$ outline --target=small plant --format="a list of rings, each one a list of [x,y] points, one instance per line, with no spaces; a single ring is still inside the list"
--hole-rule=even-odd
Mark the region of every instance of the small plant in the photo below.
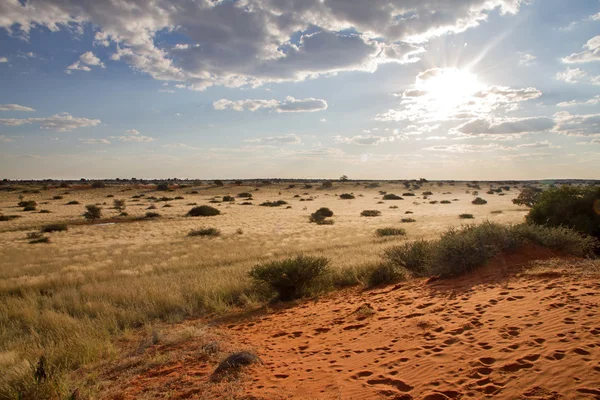
[[[222,180],[215,180],[213,181],[216,186],[224,186],[224,184]]]
[[[41,232],[28,232],[27,235],[27,239],[33,240],[34,239],[38,239],[44,236],[43,235]]]
[[[38,212],[40,213],[47,214],[47,213],[51,213],[52,212],[46,209],[42,209]]]
[[[36,206],[34,205],[26,205],[23,209],[23,211],[34,211],[36,210]]]
[[[68,205],[78,205],[81,203],[75,200],[71,200],[73,201],[69,201],[69,202],[65,204]]]
[[[487,204],[487,201],[479,197],[476,197],[471,203],[475,205],[482,205]]]
[[[107,198],[114,198],[114,195],[110,194],[105,197]]]
[[[242,198],[252,198],[252,194],[248,192],[242,192],[237,195],[237,197]]]
[[[185,198],[181,196],[177,196],[173,199],[176,200],[182,200]]]
[[[401,222],[406,223],[413,223],[417,221],[413,218],[403,218],[402,217]]]
[[[156,187],[156,190],[159,191],[168,191],[169,189],[169,184],[166,182],[161,182],[163,183],[159,183]]]
[[[330,181],[324,181],[323,183],[322,181],[321,188],[326,189],[331,188],[333,187],[333,183]]]
[[[407,243],[387,249],[384,254],[391,264],[408,270],[418,276],[422,276],[426,274],[426,267],[432,248],[432,243],[425,240],[418,240],[413,242]]]
[[[106,186],[105,182],[101,181],[94,181],[91,186],[92,190],[93,189],[105,188]]]
[[[345,193],[343,194],[341,194],[340,197],[342,199],[355,199],[355,196],[353,194]]]
[[[399,207],[395,205],[393,205],[388,207],[391,209],[398,209]]]
[[[315,223],[319,225],[331,225],[334,223],[333,220],[327,220],[326,218],[332,217],[334,215],[333,211],[332,211],[328,208],[323,207],[319,209],[315,212],[310,215],[309,220],[310,222]]]
[[[150,219],[159,218],[160,216],[161,215],[157,212],[146,212],[145,217],[145,218]]]
[[[238,228],[236,231],[236,234],[241,235],[244,233],[242,228]]]
[[[2,222],[8,221],[22,217],[18,215],[0,215],[0,221],[4,221]]]
[[[459,214],[459,218],[462,219],[472,219],[474,218],[473,214],[465,213],[461,214]]]
[[[253,203],[247,201],[245,202],[240,203],[240,205],[253,205]]]
[[[174,206],[170,204],[165,204],[164,206],[163,204],[163,208],[170,208]]]
[[[403,229],[399,228],[380,228],[376,230],[376,235],[381,237],[394,236],[405,236],[407,232]]]
[[[85,219],[90,220],[92,224],[96,219],[98,219],[102,217],[102,208],[97,206],[98,205],[90,204],[85,206],[86,210],[83,215]]]
[[[58,232],[62,231],[66,231],[69,229],[68,228],[67,224],[61,223],[53,223],[55,224],[50,224],[43,227],[42,226],[41,232],[44,233]]]
[[[35,208],[37,205],[36,201],[32,200],[20,200],[18,204],[19,207],[27,208],[28,207],[33,207],[35,210]]]
[[[152,204],[148,207],[147,206],[147,210],[150,210],[157,209],[156,205]]]
[[[447,200],[444,200],[440,201],[440,204],[451,204],[451,201]]]
[[[122,199],[117,199],[113,200],[113,206],[117,211],[122,212],[126,209],[126,200]]]
[[[201,216],[205,217],[210,216],[215,216],[220,214],[220,210],[217,209],[213,207],[205,205],[201,205],[203,206],[197,206],[188,211],[187,215],[190,216],[194,217]]]
[[[59,200],[63,199],[63,196],[59,195],[55,195],[57,196],[53,196],[53,200]]]
[[[429,191],[426,191],[421,194],[424,196],[429,196],[433,195],[433,192]]]
[[[492,213],[490,214],[501,214],[504,212],[500,210],[495,210],[490,212]]]
[[[232,196],[226,195],[225,197],[224,195],[222,201],[225,202],[234,202],[235,200],[236,199]]]
[[[288,204],[286,201],[282,200],[279,200],[275,201],[267,201],[260,204],[260,206],[271,207],[277,207],[279,206]]]
[[[328,270],[329,260],[324,257],[317,257],[300,255],[293,258],[256,265],[248,274],[258,283],[266,284],[271,289],[277,293],[279,300],[286,301],[295,299],[307,294],[315,280],[325,274]]]
[[[415,196],[415,194],[411,192],[406,192],[401,195],[406,197],[409,196]]]
[[[50,242],[50,238],[46,237],[38,237],[40,238],[33,239],[29,241],[29,244],[45,243],[49,243]]]
[[[212,237],[219,236],[221,233],[219,229],[214,228],[210,227],[212,228],[204,228],[190,231],[187,236],[193,237],[196,236],[210,236]]]
[[[377,210],[363,210],[360,215],[366,217],[374,217],[379,216],[381,215],[381,211]]]
[[[393,194],[389,193],[391,194],[386,194],[383,196],[383,200],[403,200],[403,198],[397,195]]]

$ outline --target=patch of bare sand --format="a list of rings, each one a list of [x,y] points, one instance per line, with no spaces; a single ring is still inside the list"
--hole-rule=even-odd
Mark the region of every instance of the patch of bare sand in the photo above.
[[[524,399],[597,399],[600,395],[600,275],[586,273],[586,262],[578,260],[555,260],[551,251],[531,246],[511,255],[501,257],[475,273],[458,279],[433,281],[419,280],[381,289],[365,291],[352,290],[236,321],[221,322],[216,329],[235,342],[235,348],[253,349],[264,363],[248,368],[235,383],[209,383],[209,376],[217,360],[198,359],[194,342],[186,342],[181,360],[149,369],[131,379],[116,398],[215,398],[292,399],[450,399],[473,398]],[[538,264],[539,274],[526,272],[521,268],[532,260],[548,260]],[[546,269],[561,266],[560,272],[548,274]],[[597,269],[597,262],[588,262]]]

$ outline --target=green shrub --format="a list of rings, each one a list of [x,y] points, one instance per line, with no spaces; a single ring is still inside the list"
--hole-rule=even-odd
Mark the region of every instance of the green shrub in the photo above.
[[[296,257],[279,261],[275,261],[264,264],[259,264],[252,268],[248,275],[258,283],[267,284],[271,289],[277,293],[279,300],[286,301],[302,297],[308,292],[313,282],[328,271],[329,260],[324,257],[316,257],[300,255]]]
[[[86,205],[86,210],[83,215],[85,219],[86,219],[90,220],[92,224],[96,219],[98,219],[102,217],[102,208],[97,206],[98,205],[90,204],[90,205]]]
[[[465,213],[461,214],[459,214],[459,218],[462,219],[472,219],[474,218],[473,214]]]
[[[67,231],[69,229],[68,228],[67,224],[61,223],[53,223],[55,224],[50,224],[43,227],[42,226],[41,232],[46,233],[63,231]]]
[[[22,217],[18,215],[0,215],[0,221],[4,222],[6,221],[8,221]]]
[[[513,231],[519,241],[528,241],[551,249],[557,251],[580,257],[592,256],[597,249],[600,243],[595,237],[581,233],[572,229],[565,227],[555,227],[521,224],[513,227]]]
[[[472,204],[477,205],[482,205],[487,204],[487,201],[479,197],[476,197],[472,202]]]
[[[32,200],[21,200],[18,204],[19,207],[27,208],[27,207],[31,208],[32,206],[35,210],[35,208],[37,205],[36,201]]]
[[[213,181],[216,186],[224,186],[224,184],[222,180],[215,180]]]
[[[421,194],[424,196],[429,196],[433,195],[433,192],[429,191],[426,191]]]
[[[342,199],[355,199],[355,196],[353,194],[345,193],[343,194],[341,194],[340,197]]]
[[[402,236],[406,235],[406,231],[404,229],[398,228],[380,228],[376,230],[376,235],[381,237],[392,236]]]
[[[394,266],[405,268],[417,276],[423,276],[427,274],[427,265],[429,257],[431,257],[431,250],[433,246],[432,242],[424,240],[418,240],[413,242],[403,244],[389,248],[384,253],[385,258]]]
[[[409,196],[415,196],[415,194],[411,192],[406,192],[401,195],[406,197]]]
[[[403,200],[403,198],[397,195],[393,194],[386,194],[383,196],[383,200]]]
[[[240,203],[240,205],[253,205],[253,203],[247,201],[245,202]]]
[[[32,205],[28,205],[23,208],[23,211],[34,211],[36,210],[36,206]]]
[[[191,209],[187,214],[189,216],[195,217],[200,216],[215,216],[220,214],[220,210],[217,209],[213,207],[205,205],[201,205],[203,206],[198,206]]]
[[[277,207],[279,206],[288,204],[286,201],[282,200],[279,200],[275,201],[267,201],[260,204],[260,206],[271,207]]]
[[[94,189],[105,188],[106,186],[105,182],[101,181],[96,181],[92,183],[91,187]]]
[[[229,195],[225,195],[224,197],[223,195],[222,201],[225,202],[234,202],[235,200],[235,198],[234,197]]]
[[[252,194],[248,192],[242,192],[237,195],[237,197],[242,198],[251,198],[252,196]]]
[[[322,207],[310,215],[309,220],[310,222],[315,223],[321,225],[331,225],[333,224],[333,220],[327,220],[325,219],[331,217],[335,214],[329,208],[323,207]]]
[[[47,214],[47,213],[51,213],[52,212],[46,209],[42,209],[38,212],[40,213]]]
[[[381,211],[377,210],[364,210],[361,212],[361,216],[368,217],[374,217],[379,216],[381,215]]]
[[[500,210],[495,210],[490,212],[492,213],[490,214],[501,214],[504,212]]]
[[[401,222],[406,223],[411,223],[416,222],[416,220],[412,218],[403,218],[402,217]]]
[[[531,187],[524,187],[521,191],[517,197],[511,201],[517,205],[523,205],[530,208],[534,206],[534,205],[538,200],[541,194],[542,190],[537,188]]]
[[[63,196],[59,195],[55,195],[57,196],[53,196],[53,200],[59,200],[63,199]]]
[[[451,201],[447,200],[444,200],[440,201],[440,204],[451,204]]]
[[[41,232],[29,232],[25,235],[28,237],[26,238],[31,240],[35,239],[38,239],[44,236],[43,235]]]
[[[378,286],[378,285],[395,283],[406,279],[406,276],[403,270],[395,265],[389,262],[382,262],[370,271],[368,278],[368,285],[371,286]]]
[[[215,236],[219,236],[221,233],[219,229],[214,228],[210,227],[212,228],[202,228],[197,230],[193,230],[189,232],[187,236],[193,237],[196,236],[210,236],[214,237]]]
[[[147,212],[146,211],[145,218],[150,219],[159,218],[161,215],[157,212]]]
[[[164,182],[157,184],[156,189],[158,191],[168,191],[169,189],[169,184],[167,182]]]
[[[71,200],[73,201],[69,201],[69,202],[65,204],[68,205],[78,205],[81,203],[75,200]]]
[[[581,187],[563,186],[563,187],[551,189],[541,193],[526,217],[527,222],[533,224],[544,225],[552,227],[565,226],[600,239],[600,187]]]

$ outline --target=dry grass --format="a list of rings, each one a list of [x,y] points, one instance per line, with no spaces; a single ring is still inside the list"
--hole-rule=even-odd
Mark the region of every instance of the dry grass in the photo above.
[[[115,346],[115,338],[162,321],[168,323],[181,321],[185,317],[227,312],[257,306],[265,300],[253,290],[247,273],[256,263],[302,254],[329,257],[332,266],[331,285],[362,283],[364,278],[363,268],[373,268],[384,250],[399,241],[435,237],[447,227],[461,225],[456,214],[468,212],[482,220],[489,218],[495,222],[507,223],[522,222],[525,210],[510,203],[517,190],[503,197],[490,196],[487,205],[470,205],[471,195],[464,194],[466,187],[453,188],[454,195],[442,195],[443,189],[433,184],[424,185],[437,201],[460,197],[462,201],[441,206],[424,203],[418,196],[393,203],[399,207],[391,210],[388,204],[376,204],[379,190],[402,193],[402,184],[383,183],[377,188],[357,190],[353,183],[335,183],[332,192],[305,188],[301,185],[289,190],[286,184],[263,186],[256,192],[253,186],[176,189],[169,197],[181,195],[186,199],[169,201],[173,207],[161,209],[161,219],[139,220],[155,201],[147,197],[162,195],[148,188],[137,188],[120,193],[122,186],[91,190],[57,189],[25,194],[25,199],[36,201],[52,213],[25,213],[17,205],[19,192],[0,192],[0,214],[23,216],[0,223],[0,369],[8,372],[0,374],[0,398],[16,398],[19,391],[23,398],[42,398],[67,395],[82,382],[70,372],[97,360],[118,359],[122,351]],[[210,225],[221,231],[221,235],[210,239],[210,248],[205,240],[186,237],[189,231],[198,227],[198,219],[186,217],[190,203],[207,204],[216,196],[234,195],[244,191],[252,193],[255,205],[275,198],[287,201],[293,208],[248,206],[231,203],[213,204],[222,214],[210,218]],[[374,230],[399,223],[407,210],[413,210],[418,221],[408,226],[406,237],[382,239],[372,237]],[[69,231],[49,233],[50,243],[36,246],[29,245],[26,234],[52,223],[68,223]],[[308,215],[321,207],[328,207],[335,211],[335,225],[317,226],[308,222]],[[41,354],[46,357],[49,367],[49,381],[38,385],[33,381],[33,370]],[[101,204],[105,220],[93,225],[83,219],[84,204]],[[128,217],[121,217],[108,198],[109,193],[127,200]],[[360,212],[366,209],[382,211],[380,218],[360,218]],[[334,193],[355,192],[355,201],[341,201]],[[309,203],[302,203],[294,195],[315,199]],[[82,205],[65,205],[69,200],[78,200]],[[490,210],[504,210],[503,214],[490,215]],[[93,391],[93,385],[84,382],[84,386]],[[52,200],[60,194],[64,199]]]

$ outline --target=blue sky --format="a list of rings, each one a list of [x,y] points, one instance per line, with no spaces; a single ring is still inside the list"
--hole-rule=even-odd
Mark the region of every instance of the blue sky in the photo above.
[[[356,179],[400,179],[418,177],[433,179],[503,179],[600,178],[600,2],[596,0],[449,0],[374,0],[369,2],[333,0],[144,1],[4,0],[0,4],[0,176],[13,179],[50,178],[250,178],[254,177],[333,178],[344,174]]]

